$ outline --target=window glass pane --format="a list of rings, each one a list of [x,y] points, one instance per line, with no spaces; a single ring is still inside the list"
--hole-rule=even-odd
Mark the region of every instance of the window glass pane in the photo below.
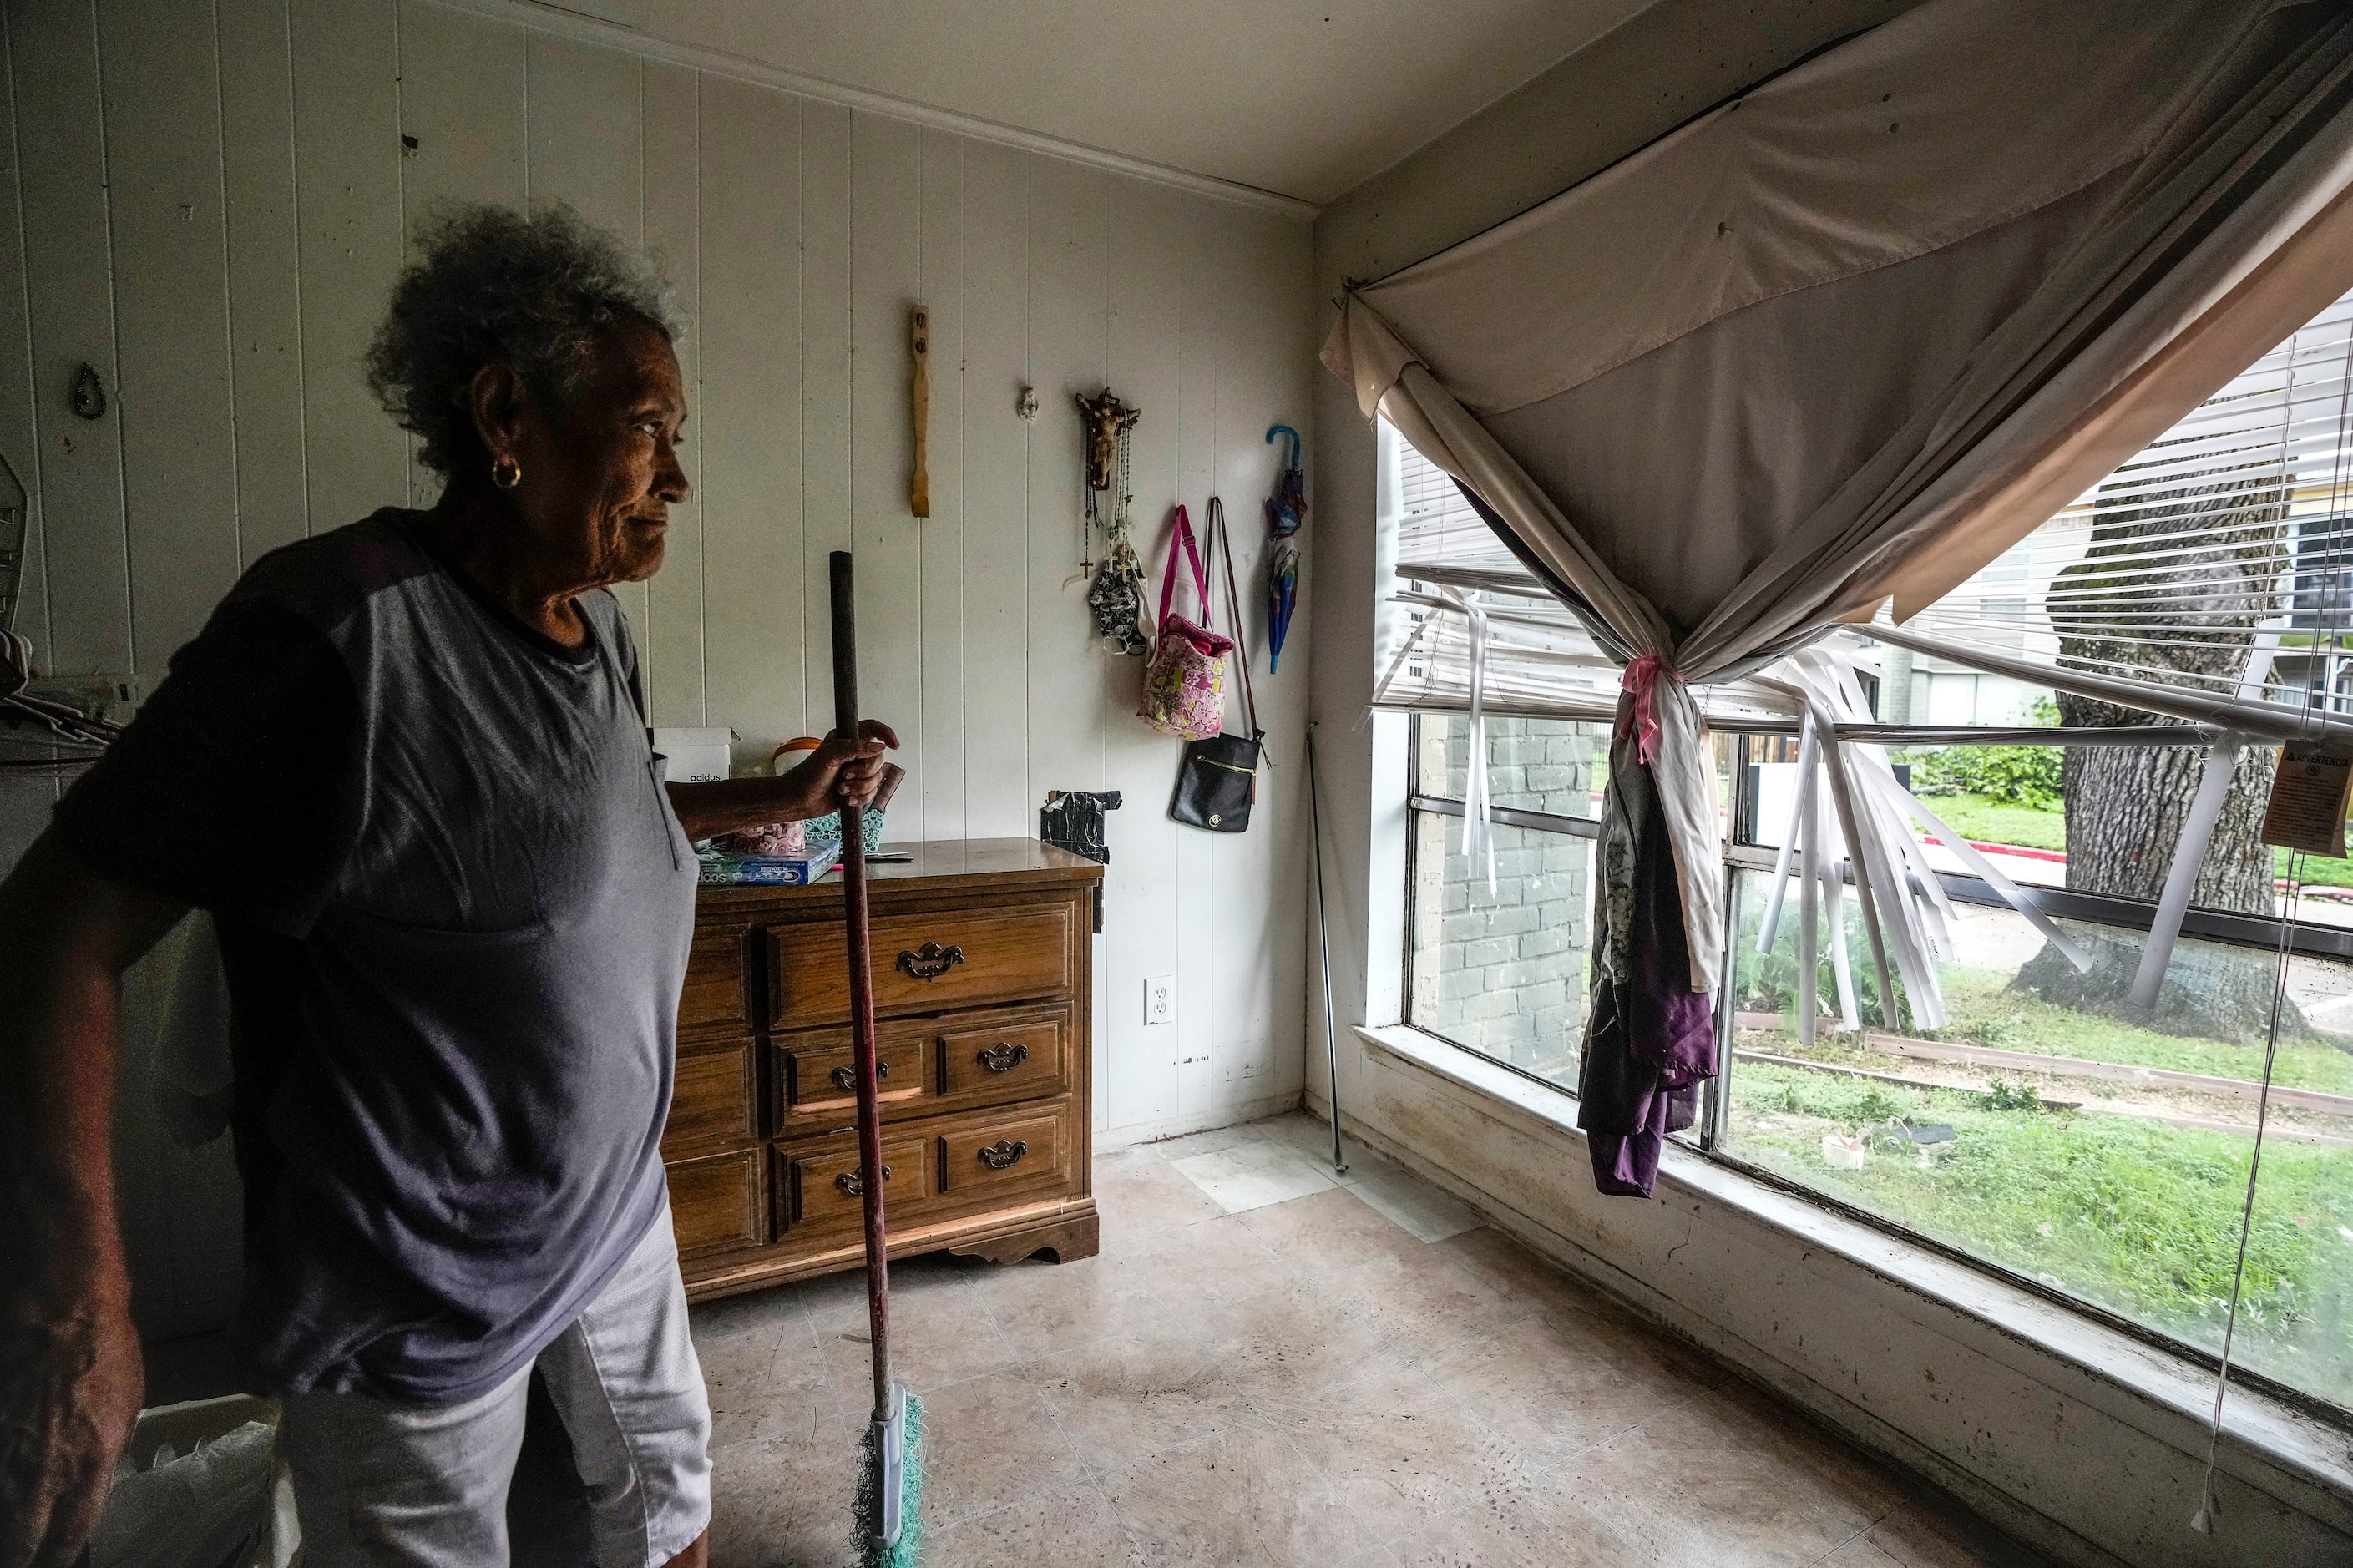
[[[2155,902],[2162,892],[2182,820],[2200,786],[2208,756],[2203,744],[2176,746],[2087,747],[1955,745],[1891,750],[1890,760],[1915,796],[2017,883],[2056,887]],[[2242,751],[2192,895],[2199,906],[2271,919],[2283,911],[2288,851],[2263,846],[2259,835],[2274,765],[2274,750],[2255,744]],[[1799,773],[1795,741],[1759,738],[1750,741],[1750,777],[1756,805],[1751,842],[1777,848],[1787,833]],[[2306,893],[2296,914],[2306,923],[2353,927],[2353,861],[2307,857],[2302,869]],[[1929,861],[1940,870],[1964,874],[1968,868],[1947,846],[1930,845]]]
[[[1496,825],[1496,891],[1488,890],[1483,861],[1475,865],[1459,853],[1462,818],[1432,812],[1414,812],[1409,1022],[1430,1033],[1574,1090],[1586,1008],[1591,841],[1571,834]]]
[[[1599,794],[1607,781],[1609,725],[1560,720],[1486,718],[1490,801],[1495,806],[1589,818],[1599,816]],[[1455,800],[1467,797],[1470,721],[1460,713],[1419,714],[1418,792]]]
[[[2124,997],[2141,952],[2142,933],[2063,921],[2096,955],[2094,970],[2081,976],[2012,910],[1959,904],[1953,952],[1938,965],[1949,1021],[1936,1032],[1878,1030],[1870,950],[1851,896],[1844,903],[1849,952],[1869,1030],[1847,1036],[1826,1023],[1813,1047],[1800,1046],[1795,1027],[1799,902],[1794,886],[1772,951],[1755,952],[1770,875],[1744,872],[1725,1152],[2211,1351],[2221,1345],[2249,1171],[2274,973],[2270,952],[2184,939],[2154,1016],[2133,1022]],[[2353,1353],[2347,1304],[2353,1292],[2353,965],[2301,958],[2292,967],[2274,1083],[2304,1092],[2289,1104],[2275,1100],[2236,1354],[2241,1363],[2331,1400],[2353,1405]],[[1826,940],[1820,984],[1822,1007],[1837,1008]]]

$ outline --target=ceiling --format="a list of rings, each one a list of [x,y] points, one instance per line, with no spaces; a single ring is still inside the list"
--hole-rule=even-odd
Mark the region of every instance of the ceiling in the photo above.
[[[670,42],[725,51],[770,67],[1321,204],[1342,194],[1641,9],[1650,0],[1197,0],[1146,5],[1100,0],[558,0],[564,6],[623,23]]]

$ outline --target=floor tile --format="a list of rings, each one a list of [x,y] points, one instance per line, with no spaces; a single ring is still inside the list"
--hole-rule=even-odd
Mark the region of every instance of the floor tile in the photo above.
[[[1283,1435],[1268,1426],[1247,1423],[1104,1474],[1101,1482],[1127,1531],[1132,1562],[1153,1568],[1207,1568],[1249,1564],[1273,1568],[1345,1562],[1370,1553],[1380,1544],[1319,1472]]]
[[[1982,1568],[2016,1549],[1980,1521],[1966,1516],[1956,1505],[1914,1500],[1905,1501],[1871,1528],[1867,1539],[1900,1568]]]
[[[1267,1134],[1265,1122],[1252,1122],[1184,1135],[1133,1147],[1136,1152],[1170,1162],[1265,1140]]]
[[[1023,1365],[1020,1374],[1041,1392],[1065,1431],[1093,1468],[1115,1468],[1222,1430],[1247,1413],[1247,1404],[1222,1364],[1222,1339],[1199,1332],[1198,1321],[1165,1314],[1160,1321],[1131,1335],[1103,1340]]]
[[[1516,1321],[1433,1374],[1432,1385],[1463,1400],[1482,1424],[1508,1440],[1566,1457],[1624,1433],[1692,1395],[1692,1390],[1646,1339],[1581,1312],[1546,1311]]]
[[[1249,1229],[1281,1259],[1286,1272],[1299,1277],[1341,1273],[1380,1257],[1412,1258],[1430,1249],[1393,1220],[1340,1189],[1333,1189],[1233,1216],[1234,1222]]]
[[[1400,1170],[1368,1165],[1345,1190],[1424,1243],[1437,1242],[1480,1226],[1483,1223],[1476,1214],[1439,1189]]]
[[[1171,1162],[1171,1167],[1184,1175],[1228,1213],[1239,1214],[1335,1187],[1330,1175],[1287,1145],[1255,1141],[1212,1152],[1198,1154]]]
[[[1343,1139],[1343,1153],[1349,1169],[1345,1173],[1335,1172],[1331,1167],[1332,1133],[1328,1122],[1302,1111],[1252,1124],[1262,1139],[1286,1143],[1323,1168],[1337,1184],[1345,1186],[1358,1182],[1368,1169],[1387,1166],[1387,1163],[1352,1140]]]
[[[1127,1540],[1108,1500],[1092,1482],[1082,1482],[1035,1491],[999,1510],[962,1520],[933,1531],[927,1524],[922,1554],[925,1568],[1008,1568],[1033,1564],[1074,1568],[1106,1568],[1127,1562]]]
[[[1857,1457],[1838,1451],[1743,1401],[1709,1391],[1568,1460],[1561,1472],[1567,1495],[1622,1535],[1644,1563],[1704,1562],[1733,1568],[1792,1568],[1815,1563],[1883,1518],[1896,1501],[1891,1487]]]
[[[1908,1492],[1867,1460],[1566,1271],[1386,1161],[1362,1153],[1345,1183],[1332,1181],[1324,1124],[1296,1116],[1102,1155],[1094,1167],[1104,1250],[1090,1260],[999,1267],[937,1256],[893,1263],[894,1373],[923,1394],[933,1445],[923,1505],[926,1564],[1129,1568],[1200,1563],[1247,1568],[1582,1568],[1597,1564],[1828,1565],[1843,1568],[2008,1568],[2019,1556],[1947,1500]],[[695,1307],[692,1327],[714,1413],[712,1561],[723,1568],[836,1568],[855,1559],[848,1534],[858,1447],[871,1398],[863,1274],[854,1272]]]
[[[923,1503],[926,1529],[1004,1507],[1008,1498],[1042,1489],[1063,1488],[1079,1481],[1086,1467],[1080,1449],[1065,1436],[1050,1405],[1033,1384],[1010,1373],[1000,1373],[953,1384],[923,1396]]]

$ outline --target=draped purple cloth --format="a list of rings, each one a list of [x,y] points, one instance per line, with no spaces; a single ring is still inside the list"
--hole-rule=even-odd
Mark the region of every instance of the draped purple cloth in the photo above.
[[[1609,793],[1620,797],[1621,830],[1606,832],[1597,855],[1593,986],[1579,1080],[1578,1126],[1587,1131],[1597,1186],[1604,1194],[1651,1196],[1664,1139],[1696,1121],[1701,1084],[1717,1071],[1715,1030],[1711,998],[1689,989],[1689,949],[1663,813],[1649,768],[1640,761],[1629,699],[1622,699],[1611,746]]]

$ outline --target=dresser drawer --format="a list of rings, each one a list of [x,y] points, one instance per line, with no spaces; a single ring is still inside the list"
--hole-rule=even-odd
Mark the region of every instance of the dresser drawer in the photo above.
[[[674,1230],[681,1255],[760,1245],[764,1241],[759,1194],[759,1151],[753,1149],[671,1163],[666,1167]]]
[[[863,1207],[857,1140],[853,1132],[774,1146],[776,1230],[797,1241],[861,1233]],[[884,1146],[886,1218],[894,1226],[924,1212],[937,1196],[929,1140],[918,1135],[885,1137]]]
[[[774,1066],[771,1077],[775,1125],[780,1133],[809,1127],[830,1129],[854,1125],[856,1114],[852,1039],[847,1028],[812,1031],[776,1037],[771,1047]],[[932,1038],[927,1030],[878,1028],[877,1047],[879,1098],[886,1118],[924,1113],[932,1109],[934,1082]]]
[[[754,1083],[754,1043],[748,1038],[712,1047],[700,1047],[681,1054],[676,1060],[670,1109],[660,1143],[665,1159],[751,1140],[758,1136]]]
[[[1020,908],[894,915],[871,921],[874,999],[878,1016],[929,1013],[981,1003],[1055,994],[1070,990],[1082,960],[1081,926],[1075,903],[1060,902]],[[787,1028],[847,1021],[849,1003],[841,926],[829,922],[785,926],[773,931],[776,1027]]]
[[[678,1022],[681,1031],[724,1026],[748,1026],[752,1020],[744,969],[745,930],[737,924],[708,929],[699,923],[691,945],[687,970],[681,989]]]
[[[1067,1057],[1075,1035],[1068,1006],[1050,1011],[1008,1010],[1001,1013],[962,1016],[939,1020],[934,1039],[942,1099],[972,1103],[1044,1098],[1060,1093],[1071,1068]]]
[[[957,1125],[938,1135],[941,1195],[956,1205],[1029,1188],[1058,1184],[1067,1177],[1066,1164],[1072,1149],[1067,1101],[1043,1105],[1022,1105],[957,1119]]]

